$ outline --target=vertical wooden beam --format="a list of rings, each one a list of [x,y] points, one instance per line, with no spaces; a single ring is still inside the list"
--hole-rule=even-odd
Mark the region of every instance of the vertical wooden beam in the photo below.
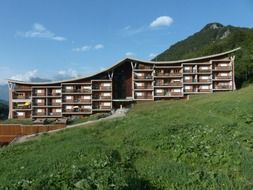
[[[13,117],[13,92],[14,84],[10,82],[8,82],[9,96],[9,110],[8,119],[12,119]]]
[[[232,73],[232,89],[233,91],[236,90],[235,79],[235,71],[234,64],[235,56],[231,56],[230,59],[231,59]]]

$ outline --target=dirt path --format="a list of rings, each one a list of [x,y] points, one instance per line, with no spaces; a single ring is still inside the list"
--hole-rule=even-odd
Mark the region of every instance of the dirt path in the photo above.
[[[82,127],[88,126],[88,125],[97,123],[101,121],[103,121],[115,119],[120,118],[126,116],[126,114],[128,111],[128,109],[118,109],[109,116],[104,118],[101,118],[97,120],[94,120],[85,122],[72,125],[67,125],[66,128],[59,129],[46,132],[49,134],[51,133],[55,133],[61,131],[71,128],[83,126]],[[32,140],[35,140],[42,135],[46,133],[45,132],[41,132],[43,133],[40,133],[29,135],[24,136],[16,138],[11,144],[17,144],[25,142]]]

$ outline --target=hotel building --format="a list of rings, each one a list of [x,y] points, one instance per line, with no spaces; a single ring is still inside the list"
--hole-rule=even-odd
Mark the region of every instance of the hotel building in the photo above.
[[[9,118],[30,118],[34,119],[41,118],[59,118],[73,116],[81,116],[88,115],[99,112],[109,112],[121,105],[129,104],[140,101],[153,101],[162,99],[181,98],[192,94],[211,93],[221,91],[231,91],[235,90],[234,62],[235,58],[234,54],[239,48],[229,51],[217,54],[189,59],[173,61],[146,61],[129,58],[125,58],[109,68],[103,71],[90,76],[61,81],[49,82],[27,82],[12,80],[8,80],[9,88]]]

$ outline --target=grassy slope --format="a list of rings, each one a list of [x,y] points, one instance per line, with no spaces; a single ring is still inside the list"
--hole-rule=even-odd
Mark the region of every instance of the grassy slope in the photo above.
[[[14,188],[35,189],[69,189],[73,188],[86,189],[213,189],[253,189],[253,97],[253,85],[239,91],[195,96],[188,100],[174,101],[166,101],[138,104],[132,109],[127,117],[119,120],[102,122],[89,128],[77,128],[54,134],[46,135],[36,141],[8,147],[0,151],[0,185]]]

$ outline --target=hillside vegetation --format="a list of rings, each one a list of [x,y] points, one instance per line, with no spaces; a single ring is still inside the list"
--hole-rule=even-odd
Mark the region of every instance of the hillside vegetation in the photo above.
[[[236,56],[235,72],[236,78],[237,87],[241,87],[243,84],[247,84],[253,82],[253,29],[249,28],[245,28],[232,26],[224,26],[219,23],[211,23],[206,25],[203,29],[182,41],[176,43],[152,60],[158,61],[175,60],[181,59],[192,58],[200,56],[209,55],[226,51],[239,47],[243,48],[235,54]]]
[[[0,120],[2,120],[7,119],[8,115],[9,108],[8,107],[8,102],[4,101],[5,100],[0,100]]]
[[[191,96],[190,100],[177,100],[143,103],[137,104],[125,118],[110,121],[106,121],[87,127],[70,129],[50,135],[44,135],[37,140],[7,147],[0,150],[0,189],[104,189],[199,189],[226,190],[253,189],[253,85],[238,91]]]

